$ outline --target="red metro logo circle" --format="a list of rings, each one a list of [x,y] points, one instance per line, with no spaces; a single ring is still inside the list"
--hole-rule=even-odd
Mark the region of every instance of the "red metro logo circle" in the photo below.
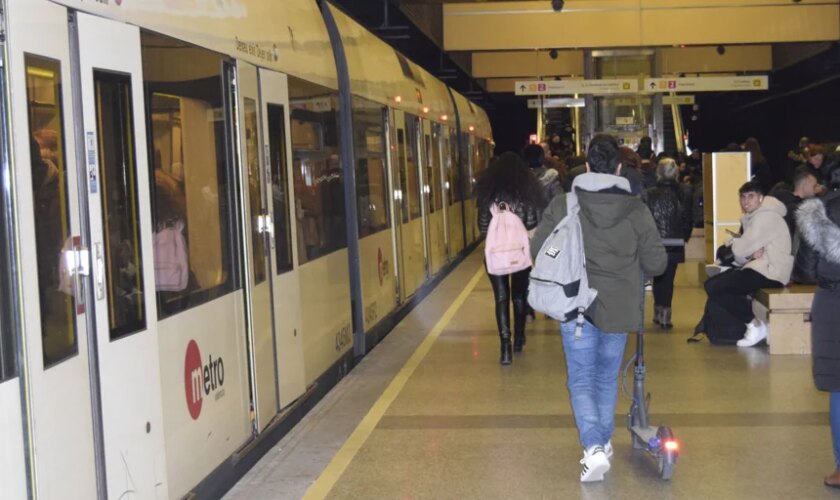
[[[218,400],[224,396],[224,379],[225,375],[223,358],[219,355],[214,359],[212,355],[208,356],[206,364],[202,364],[202,357],[198,345],[195,340],[190,340],[187,346],[184,362],[184,378],[186,402],[192,420],[197,420],[201,413],[204,398],[210,396],[213,392],[214,399]]]
[[[197,420],[201,413],[203,398],[203,374],[200,351],[197,344],[194,340],[190,340],[186,352],[184,364],[184,377],[187,407],[193,420]]]

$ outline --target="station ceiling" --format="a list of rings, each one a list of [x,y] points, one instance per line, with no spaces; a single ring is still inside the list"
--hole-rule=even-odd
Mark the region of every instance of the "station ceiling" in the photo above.
[[[384,0],[376,2],[336,0],[352,14],[366,4],[369,19],[382,18],[379,22],[367,22],[368,27],[387,40],[395,32],[388,29],[387,9],[396,10],[440,50],[440,66],[449,61],[471,77],[486,92],[513,92],[513,81],[526,79],[582,77],[586,51],[599,55],[653,55],[658,74],[687,74],[767,72],[789,65],[827,48],[840,39],[840,0],[566,0],[562,2],[547,0],[494,1],[468,0]],[[553,5],[563,3],[562,11],[554,11]],[[405,52],[398,39],[391,43]],[[404,39],[402,45],[407,48],[413,41]]]

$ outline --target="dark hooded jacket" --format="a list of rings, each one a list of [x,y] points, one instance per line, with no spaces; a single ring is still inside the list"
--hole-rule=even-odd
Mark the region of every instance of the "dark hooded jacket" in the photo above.
[[[614,175],[593,173],[584,173],[575,178],[573,188],[578,197],[589,285],[598,291],[598,296],[585,314],[600,331],[616,333],[636,330],[641,322],[640,302],[642,298],[641,272],[652,277],[663,273],[667,265],[667,256],[658,231],[650,212],[638,196],[631,195],[628,179]],[[566,214],[566,196],[557,196],[549,204],[531,242],[532,258],[536,256],[547,237]]]
[[[794,274],[798,281],[819,284],[812,305],[811,314],[812,324],[811,333],[814,381],[818,389],[831,392],[840,392],[840,331],[837,327],[840,323],[840,196],[830,195],[827,200],[811,199],[803,202],[797,212],[797,224],[802,237],[802,242],[796,257]]]

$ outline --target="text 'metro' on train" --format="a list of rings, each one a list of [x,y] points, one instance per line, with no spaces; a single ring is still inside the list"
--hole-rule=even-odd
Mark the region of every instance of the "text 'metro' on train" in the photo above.
[[[330,4],[313,0],[4,0],[0,108],[0,481],[4,498],[181,498],[229,471],[298,418],[383,335],[401,313],[478,240],[471,186],[493,152],[492,134],[484,111],[385,44]]]

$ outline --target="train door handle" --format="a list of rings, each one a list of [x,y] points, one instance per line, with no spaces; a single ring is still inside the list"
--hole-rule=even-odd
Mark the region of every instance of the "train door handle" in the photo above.
[[[106,271],[103,251],[101,242],[96,242],[94,247],[96,267],[95,282],[95,291],[97,300],[102,300],[105,296],[105,277]]]

